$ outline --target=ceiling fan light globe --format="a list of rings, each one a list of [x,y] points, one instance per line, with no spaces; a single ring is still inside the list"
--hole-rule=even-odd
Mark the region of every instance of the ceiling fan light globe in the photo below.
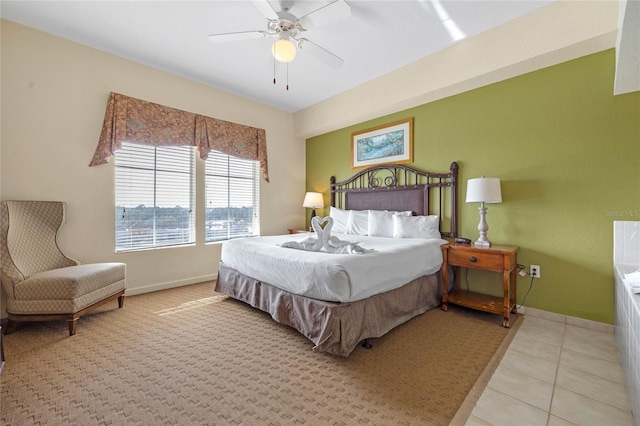
[[[287,63],[293,61],[296,55],[296,48],[294,44],[290,41],[286,39],[279,39],[273,43],[272,48],[272,52],[273,56],[276,60],[280,62]]]

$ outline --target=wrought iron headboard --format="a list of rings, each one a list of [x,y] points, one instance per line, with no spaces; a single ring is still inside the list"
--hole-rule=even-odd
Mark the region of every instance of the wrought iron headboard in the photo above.
[[[414,215],[439,215],[440,221],[440,230],[443,237],[449,237],[453,238],[457,236],[457,179],[459,166],[456,162],[452,162],[448,173],[436,173],[420,171],[404,165],[382,165],[370,167],[360,171],[348,179],[341,182],[336,182],[335,176],[331,176],[331,206],[344,209],[355,210],[391,210],[404,211],[411,210]]]

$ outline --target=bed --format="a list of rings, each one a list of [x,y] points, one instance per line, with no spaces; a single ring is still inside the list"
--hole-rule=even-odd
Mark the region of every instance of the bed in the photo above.
[[[457,183],[458,165],[454,161],[446,174],[421,171],[402,165],[380,165],[361,170],[349,179],[339,182],[331,178],[331,215],[340,223],[339,215],[348,212],[352,220],[347,230],[337,226],[335,235],[342,240],[353,241],[369,249],[371,253],[342,255],[289,249],[281,246],[283,242],[307,238],[310,234],[259,237],[226,241],[223,246],[215,290],[270,314],[275,321],[293,327],[314,343],[313,350],[347,357],[360,343],[370,348],[370,339],[380,337],[397,326],[439,305],[441,301],[440,267],[442,262],[440,246],[446,240],[457,236]],[[376,225],[370,236],[355,224],[354,217],[363,218],[366,211],[372,223],[383,224],[375,218],[383,217],[388,225],[389,212],[393,212],[394,223],[427,219],[437,221],[437,238],[393,238]],[[368,257],[371,263],[369,268],[364,262]],[[397,218],[410,215],[411,219]]]

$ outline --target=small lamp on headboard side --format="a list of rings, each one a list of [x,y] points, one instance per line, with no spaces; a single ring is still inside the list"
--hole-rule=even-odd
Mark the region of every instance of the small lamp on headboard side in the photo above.
[[[323,194],[318,192],[307,192],[304,199],[303,203],[303,207],[308,208],[312,208],[311,219],[316,216],[315,208],[324,208]]]
[[[487,236],[489,227],[486,221],[486,210],[485,203],[502,203],[500,179],[492,177],[479,177],[481,178],[469,179],[467,183],[467,188],[466,203],[481,203],[479,208],[480,216],[480,221],[478,228],[480,234],[478,239],[474,244],[475,247],[482,248],[488,248],[492,245]]]

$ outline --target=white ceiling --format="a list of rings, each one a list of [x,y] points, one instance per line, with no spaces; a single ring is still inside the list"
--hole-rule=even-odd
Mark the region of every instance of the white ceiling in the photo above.
[[[351,9],[350,17],[314,28],[310,26],[303,36],[343,59],[344,63],[338,70],[328,67],[302,50],[288,68],[289,90],[285,90],[287,65],[277,63],[274,86],[274,63],[270,50],[273,39],[255,39],[223,43],[211,43],[208,34],[267,29],[267,20],[251,1],[16,1],[1,0],[0,17],[165,71],[290,112],[297,112],[359,85],[445,48],[456,42],[452,26],[469,38],[544,6],[552,1],[440,0],[394,0],[380,1],[346,0]],[[332,0],[314,1],[288,0],[291,13],[300,16],[325,5]],[[277,11],[281,9],[282,3],[274,0],[270,2]]]

